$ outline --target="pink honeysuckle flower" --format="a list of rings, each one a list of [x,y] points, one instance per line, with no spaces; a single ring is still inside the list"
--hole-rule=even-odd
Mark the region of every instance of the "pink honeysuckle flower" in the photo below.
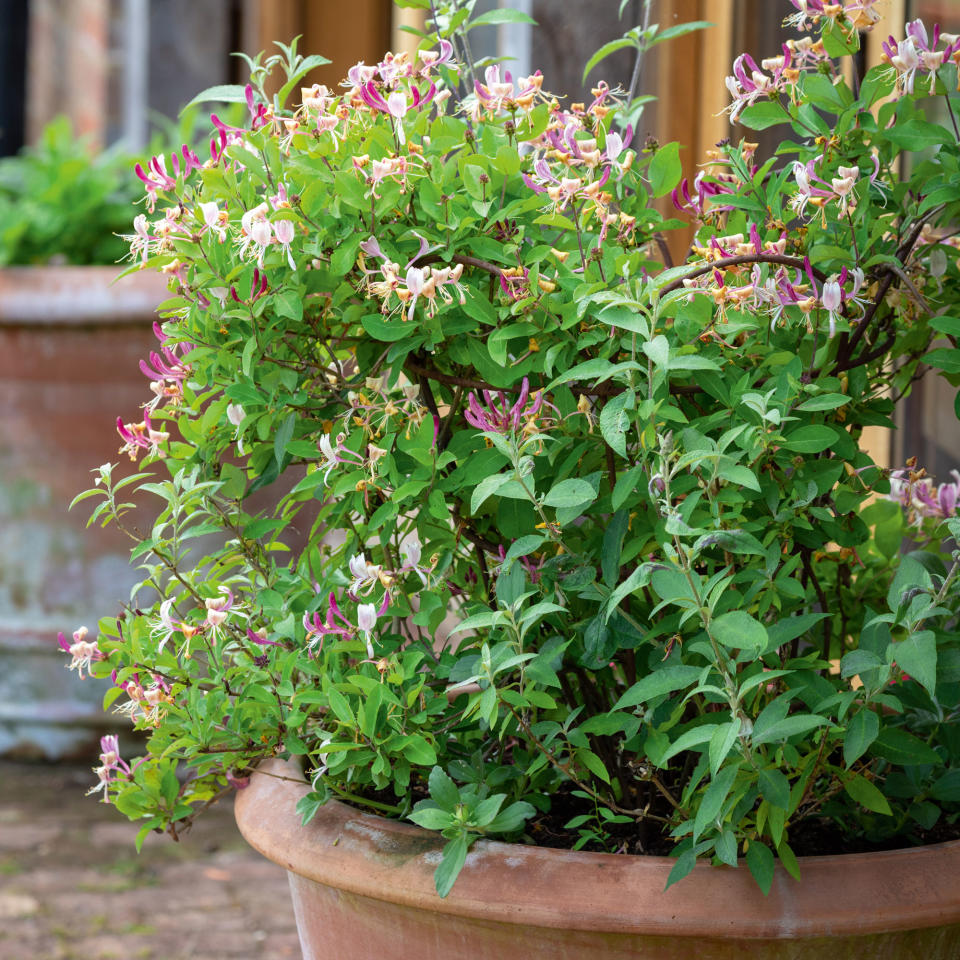
[[[359,244],[359,248],[367,256],[374,259],[387,259],[381,249],[378,241],[376,237],[372,236]]]
[[[85,626],[81,626],[72,634],[72,642],[68,641],[63,632],[58,632],[58,642],[60,647],[71,656],[72,660],[68,666],[70,670],[76,669],[80,678],[84,678],[84,668],[89,676],[92,663],[105,659],[105,655],[99,649],[97,642],[85,640],[89,632]]]
[[[208,228],[217,234],[220,243],[225,242],[227,234],[226,227],[229,221],[226,211],[220,210],[219,205],[214,200],[206,203],[202,203],[198,205],[203,221]]]
[[[419,56],[422,66],[418,74],[424,79],[429,79],[429,75],[431,71],[442,65],[454,62],[453,58],[454,50],[452,43],[449,40],[441,39],[439,51],[430,50],[420,52]]]
[[[291,271],[296,272],[296,264],[292,255],[291,249],[291,245],[295,235],[295,225],[293,221],[288,219],[276,220],[273,227],[277,242],[284,248]]]
[[[266,105],[262,102],[256,102],[254,92],[252,85],[248,83],[245,88],[245,99],[251,118],[251,129],[256,130],[270,121],[270,115]]]
[[[103,792],[102,802],[109,802],[109,788],[114,784],[128,780],[132,777],[133,773],[147,758],[141,758],[134,763],[132,767],[120,757],[119,748],[119,738],[115,735],[109,735],[101,738],[100,766],[93,769],[98,779],[98,783],[86,792],[88,796],[94,793]]]
[[[135,234],[123,236],[130,244],[130,258],[135,258],[139,255],[144,264],[148,259],[152,250],[156,245],[157,238],[150,233],[150,224],[145,214],[138,214],[134,219],[133,223]]]
[[[132,723],[143,723],[155,726],[158,725],[166,711],[167,706],[172,700],[168,687],[160,678],[155,678],[149,686],[143,687],[138,680],[129,681],[120,685],[129,698],[127,702],[115,708],[114,712],[126,716]]]
[[[696,199],[691,196],[687,179],[683,178],[679,187],[674,189],[670,195],[675,208],[682,212],[689,210],[700,220],[704,219],[708,211],[707,203],[711,198],[724,193],[731,193],[731,189],[718,183],[706,180],[706,171],[700,171],[694,179],[693,183]],[[731,208],[722,206],[710,206],[713,211],[721,211]],[[681,204],[681,195],[684,202]]]
[[[949,58],[960,49],[960,38],[950,34],[941,34],[939,24],[934,26],[931,44],[924,23],[918,19],[908,23],[905,29],[906,37],[898,42],[892,35],[882,43],[883,54],[882,59],[891,64],[896,72],[896,92],[898,96],[914,94],[916,75],[921,72],[930,74],[929,96],[934,96],[938,71]],[[946,44],[942,50],[935,50],[942,38]]]
[[[154,212],[157,197],[157,193],[176,188],[176,178],[168,175],[163,155],[152,157],[147,166],[146,172],[138,161],[134,168],[135,174],[145,185],[147,196],[147,208],[150,213]]]
[[[249,627],[247,627],[247,636],[250,641],[259,646],[272,646],[281,645],[281,641],[270,640],[263,634],[254,631]]]
[[[386,99],[379,92],[374,82],[370,81],[360,87],[360,96],[365,104],[376,111],[386,113],[394,118],[397,136],[401,144],[406,142],[405,131],[402,121],[409,110],[421,108],[430,102],[436,96],[436,86],[432,82],[426,93],[421,94],[417,86],[412,84],[409,97],[399,89],[389,93]]]
[[[226,621],[230,615],[238,616],[246,620],[247,614],[235,605],[233,593],[227,585],[221,585],[218,589],[220,596],[206,599],[204,603],[206,610],[206,617],[200,629],[209,630],[213,636],[217,636],[219,629]]]
[[[145,450],[149,456],[164,456],[161,446],[169,439],[169,433],[153,429],[149,414],[149,409],[144,409],[144,420],[140,423],[131,423],[125,424],[119,416],[116,421],[118,433],[125,442],[119,452],[128,454],[131,460],[136,461],[139,450]]]
[[[161,603],[156,621],[151,630],[151,637],[158,645],[158,651],[162,651],[167,642],[172,639],[175,633],[180,633],[184,639],[177,653],[178,657],[182,654],[192,638],[198,633],[200,628],[173,617],[171,612],[175,603],[175,598],[169,598]]]
[[[521,389],[517,399],[511,406],[506,395],[501,391],[495,396],[488,390],[484,390],[482,394],[485,406],[481,405],[475,392],[471,391],[468,397],[467,407],[464,411],[464,418],[470,425],[485,432],[494,432],[503,435],[519,432],[523,421],[531,422],[535,421],[544,404],[543,391],[537,391],[528,405],[530,387],[528,378],[524,377],[521,383]]]
[[[149,362],[142,360],[138,363],[142,373],[151,380],[150,388],[155,395],[155,400],[146,406],[152,411],[161,400],[168,399],[175,405],[181,402],[183,395],[183,383],[191,371],[190,365],[183,362],[182,358],[175,353],[178,348],[184,354],[193,349],[193,344],[185,342],[176,343],[171,346],[166,345],[169,340],[162,330],[160,324],[154,322],[154,332],[161,344],[161,352],[152,351],[149,356]]]
[[[253,274],[251,285],[251,293],[248,301],[244,301],[239,295],[235,286],[231,285],[229,292],[231,299],[238,303],[242,303],[246,302],[250,304],[254,303],[267,292],[268,286],[266,274],[255,267]]]
[[[364,554],[360,553],[351,557],[348,563],[351,580],[348,592],[350,598],[356,600],[359,596],[369,594],[377,584],[381,582],[381,577],[383,570],[381,565],[372,564],[367,561]]]
[[[358,605],[356,625],[346,617],[338,607],[335,594],[331,592],[328,597],[326,618],[321,620],[319,612],[315,612],[312,618],[305,614],[303,622],[307,635],[308,646],[312,649],[314,645],[318,645],[318,649],[322,648],[323,638],[329,634],[352,638],[358,633],[363,633],[369,657],[373,657],[373,652],[371,634],[375,627],[377,619],[385,613],[389,606],[390,594],[386,590],[379,609],[372,603]]]
[[[241,216],[241,236],[238,241],[240,256],[245,257],[249,248],[253,246],[257,261],[257,265],[262,271],[264,253],[273,240],[273,229],[269,220],[269,206],[265,201],[250,209]]]
[[[363,457],[344,446],[346,435],[341,433],[336,436],[336,444],[335,448],[329,434],[324,434],[318,442],[318,448],[323,458],[321,466],[325,466],[324,485],[328,480],[330,472],[340,464],[349,464],[355,466],[365,463]]]
[[[960,497],[960,472],[954,470],[950,472],[954,478],[953,482],[945,482],[934,488],[932,481],[914,484],[914,505],[922,509],[924,516],[943,519],[952,517],[956,514],[958,501]]]

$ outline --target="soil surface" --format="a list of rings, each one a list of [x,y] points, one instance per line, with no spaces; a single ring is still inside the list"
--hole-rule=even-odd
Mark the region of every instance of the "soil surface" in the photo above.
[[[149,835],[139,856],[133,846],[137,828],[111,807],[83,794],[96,781],[88,766],[45,765],[0,761],[0,960],[300,960],[301,955],[285,871],[250,849],[236,830],[229,802],[206,812],[178,844],[162,835]]]

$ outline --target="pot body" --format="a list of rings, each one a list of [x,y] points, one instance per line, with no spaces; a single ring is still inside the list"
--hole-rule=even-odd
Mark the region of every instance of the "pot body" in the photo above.
[[[91,499],[68,511],[73,496],[93,484],[90,471],[105,462],[122,460],[118,475],[136,468],[117,454],[121,443],[114,426],[119,415],[126,422],[142,419],[142,404],[151,397],[138,363],[158,346],[151,326],[156,305],[166,298],[166,278],[153,272],[132,275],[112,286],[118,267],[28,267],[0,269],[0,506],[0,752],[52,757],[89,752],[105,720],[99,705],[108,684],[87,678],[82,684],[63,667],[67,660],[55,641],[58,630],[68,635],[83,624],[94,633],[99,616],[117,613],[138,575],[128,562],[130,541],[115,528],[85,527],[95,501]]]
[[[288,870],[305,960],[367,960],[378,955],[395,960],[600,960],[745,960],[956,960],[960,955],[960,842],[884,853],[800,859],[802,882],[795,881],[778,866],[770,895],[762,896],[745,866],[735,870],[700,864],[688,877],[664,891],[672,859],[583,853],[481,841],[475,845],[451,894],[443,901],[434,892],[433,875],[443,840],[416,827],[366,814],[333,801],[321,809],[311,823],[303,827],[294,807],[307,788],[288,767],[275,764],[258,771],[237,797],[236,816],[241,832],[256,849]]]

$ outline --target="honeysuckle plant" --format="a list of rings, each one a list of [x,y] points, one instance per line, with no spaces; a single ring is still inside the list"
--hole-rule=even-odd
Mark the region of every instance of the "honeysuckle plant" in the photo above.
[[[768,61],[739,56],[728,79],[731,115],[750,129],[777,128],[783,143],[768,157],[746,140],[719,144],[691,184],[682,178],[678,147],[637,140],[635,94],[598,82],[584,103],[561,100],[538,71],[523,79],[470,59],[468,16],[442,3],[417,53],[354,66],[341,86],[294,89],[308,66],[292,48],[251,62],[251,84],[215,94],[249,104],[248,123],[231,127],[214,115],[209,151],[141,166],[148,204],[130,238],[133,269],[161,269],[170,279],[140,410],[118,410],[118,437],[136,472],[108,464],[96,470],[91,520],[128,532],[142,579],[120,613],[61,642],[77,669],[114,678],[106,701],[147,734],[144,756],[127,761],[106,741],[95,789],[147,830],[178,831],[268,757],[300,758],[311,784],[304,818],[335,797],[442,832],[447,841],[436,884],[445,896],[477,837],[537,842],[559,807],[570,845],[633,853],[673,850],[676,882],[701,858],[748,867],[766,892],[777,859],[796,877],[798,837],[828,822],[859,844],[912,843],[951,834],[960,809],[960,663],[957,482],[928,477],[921,463],[878,466],[860,442],[866,425],[892,430],[895,407],[923,376],[960,376],[960,288],[955,224],[960,213],[960,156],[955,116],[960,40],[915,21],[886,43],[886,61],[860,77],[848,67],[874,17],[872,3],[795,2],[797,35]],[[694,226],[694,239],[682,263],[671,262],[666,234]],[[266,94],[269,70],[282,73],[280,95]],[[137,519],[131,505],[154,508],[152,526]]]

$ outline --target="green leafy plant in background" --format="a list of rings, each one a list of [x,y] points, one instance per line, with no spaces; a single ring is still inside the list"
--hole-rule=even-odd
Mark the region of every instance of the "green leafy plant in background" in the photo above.
[[[129,246],[118,234],[129,230],[130,208],[140,192],[128,176],[132,158],[128,152],[116,148],[96,154],[77,139],[68,120],[61,116],[46,126],[37,145],[23,150],[19,156],[0,159],[0,265],[24,265],[54,262],[74,264],[106,264],[120,262]]]
[[[353,66],[342,88],[304,87],[297,106],[266,95],[257,58],[243,125],[215,116],[211,159],[154,160],[140,171],[149,204],[132,237],[133,269],[162,269],[171,279],[156,351],[143,365],[153,396],[117,423],[125,450],[147,470],[123,479],[109,463],[97,471],[92,522],[116,524],[130,535],[143,580],[122,613],[60,642],[77,668],[115,679],[107,699],[149,735],[146,754],[128,766],[106,742],[95,788],[148,830],[178,831],[267,757],[300,757],[313,785],[301,808],[306,818],[335,796],[440,831],[448,842],[436,885],[446,895],[476,837],[535,838],[537,825],[563,802],[571,843],[638,853],[673,848],[675,883],[701,858],[748,868],[766,892],[776,857],[797,876],[796,837],[831,824],[857,843],[913,843],[954,828],[960,808],[958,481],[935,484],[915,462],[891,475],[860,446],[864,426],[891,428],[895,405],[923,374],[957,382],[960,293],[954,225],[960,212],[960,151],[956,128],[930,121],[931,97],[953,108],[959,41],[911,23],[880,65],[851,88],[842,67],[873,20],[869,2],[821,9],[808,1],[790,21],[803,32],[770,61],[740,56],[728,81],[733,116],[752,129],[780,128],[782,145],[767,158],[748,142],[725,144],[692,184],[682,181],[679,147],[636,148],[625,116],[635,106],[600,82],[588,104],[564,106],[539,74],[515,80],[470,56],[471,6],[438,2],[418,55]],[[683,264],[670,263],[663,234],[693,220],[697,236]],[[272,59],[290,95],[303,66],[292,45]],[[156,506],[152,528],[129,523],[132,501]],[[683,219],[668,219],[651,201],[669,196]],[[257,509],[257,491],[273,492],[275,506]]]

